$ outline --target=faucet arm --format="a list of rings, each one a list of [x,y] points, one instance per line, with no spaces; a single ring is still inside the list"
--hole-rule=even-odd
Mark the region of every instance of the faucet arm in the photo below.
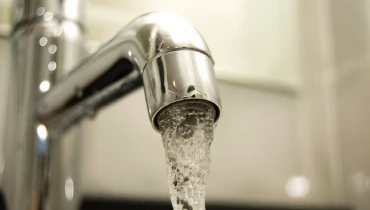
[[[156,12],[141,16],[130,23],[109,41],[104,44],[94,53],[86,58],[78,65],[74,69],[68,76],[57,84],[49,91],[43,95],[37,107],[37,112],[39,120],[43,123],[51,127],[65,128],[66,126],[78,121],[85,116],[90,116],[105,105],[123,96],[132,90],[142,85],[142,74],[147,64],[165,54],[176,51],[185,50],[190,50],[199,52],[208,57],[213,62],[208,47],[199,33],[188,21],[172,13],[166,12]]]

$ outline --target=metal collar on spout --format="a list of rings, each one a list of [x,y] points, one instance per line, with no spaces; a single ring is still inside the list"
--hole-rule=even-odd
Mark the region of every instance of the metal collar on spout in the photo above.
[[[210,51],[202,37],[194,27],[182,17],[169,12],[157,12],[141,16],[129,24],[114,37],[79,65],[62,81],[44,95],[38,107],[38,113],[41,120],[46,123],[57,124],[61,121],[68,124],[86,115],[89,110],[98,110],[102,101],[106,103],[122,96],[119,91],[132,89],[142,84],[134,81],[143,80],[149,115],[154,128],[158,129],[155,122],[155,116],[163,107],[178,101],[192,99],[204,100],[213,104],[218,114],[215,120],[217,120],[221,108],[221,104],[213,68],[213,62]],[[124,68],[116,64],[125,59],[129,64]],[[102,78],[114,78],[107,81]],[[88,91],[94,94],[86,94]],[[114,69],[115,74],[111,73]]]

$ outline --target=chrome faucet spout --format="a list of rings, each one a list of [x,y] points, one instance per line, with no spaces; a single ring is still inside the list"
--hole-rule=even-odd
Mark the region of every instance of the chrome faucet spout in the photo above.
[[[181,17],[169,12],[157,12],[144,15],[131,22],[126,27],[89,57],[84,60],[63,80],[57,84],[41,98],[37,110],[40,121],[51,128],[64,129],[86,116],[90,116],[102,107],[143,84],[144,86],[149,115],[154,129],[158,130],[155,118],[163,107],[182,100],[207,100],[215,107],[217,114],[216,119],[217,121],[221,108],[221,104],[213,68],[213,62],[210,51],[198,31],[187,21]]]

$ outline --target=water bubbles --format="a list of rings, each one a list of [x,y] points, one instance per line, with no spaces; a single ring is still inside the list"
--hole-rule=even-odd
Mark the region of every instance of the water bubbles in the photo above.
[[[189,110],[188,115],[190,115],[190,116],[195,114],[195,110],[191,109],[193,110]]]
[[[202,103],[190,102],[188,103],[182,103],[168,108],[163,112],[159,114],[158,122],[162,135],[163,142],[165,149],[168,168],[168,180],[171,199],[174,210],[205,210],[205,188],[206,180],[210,170],[210,145],[213,139],[213,133],[215,110]]]
[[[164,123],[165,119],[164,121],[164,118],[160,119],[159,118],[158,123]]]
[[[177,181],[179,182],[183,182],[184,181],[184,177],[182,175],[178,175],[176,178]]]

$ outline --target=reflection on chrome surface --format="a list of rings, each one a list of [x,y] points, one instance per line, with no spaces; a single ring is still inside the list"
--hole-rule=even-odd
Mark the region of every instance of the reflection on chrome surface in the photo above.
[[[72,179],[70,178],[68,178],[65,182],[65,196],[68,201],[69,201],[73,200],[74,194],[74,184]]]
[[[48,51],[50,54],[54,54],[57,50],[57,46],[53,44],[49,46]]]
[[[39,124],[37,127],[37,133],[38,137],[41,141],[45,141],[46,140],[48,136],[48,132],[46,128],[43,124]]]
[[[47,39],[46,37],[41,37],[39,41],[40,46],[45,46],[46,45],[48,40]]]
[[[39,86],[40,91],[44,93],[45,92],[47,92],[50,88],[50,82],[46,80],[44,81],[42,81]]]
[[[56,66],[56,62],[52,61],[50,63],[49,61],[48,68],[50,71],[54,71],[55,70],[57,65]]]
[[[43,19],[46,21],[49,21],[53,19],[53,13],[51,12],[47,12],[43,15]]]
[[[37,16],[42,16],[45,12],[45,8],[44,7],[41,7],[37,8],[36,12]]]

